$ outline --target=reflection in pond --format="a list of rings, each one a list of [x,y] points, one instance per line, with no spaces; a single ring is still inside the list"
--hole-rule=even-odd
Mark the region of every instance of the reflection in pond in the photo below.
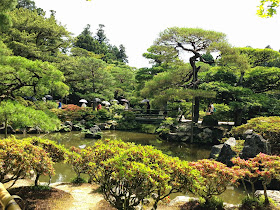
[[[211,148],[208,146],[198,145],[194,145],[176,142],[169,142],[160,140],[156,135],[141,133],[121,131],[103,131],[103,139],[120,139],[127,142],[133,142],[137,144],[147,145],[151,145],[160,150],[164,153],[171,156],[176,156],[183,160],[192,161],[207,158],[209,157]],[[59,144],[61,144],[68,148],[72,146],[83,148],[94,145],[97,140],[84,138],[84,134],[80,132],[69,132],[67,133],[58,133],[35,135],[41,137],[56,141]],[[51,183],[58,182],[70,182],[76,175],[74,171],[66,164],[59,163],[55,165],[55,169],[56,175],[52,177]],[[235,189],[231,188],[224,193],[220,196],[226,202],[235,204],[240,203],[241,199],[244,195],[240,189]],[[40,181],[42,182],[48,182],[50,178],[41,176]],[[34,135],[16,135],[17,138],[22,138]],[[2,135],[0,138],[4,138]]]

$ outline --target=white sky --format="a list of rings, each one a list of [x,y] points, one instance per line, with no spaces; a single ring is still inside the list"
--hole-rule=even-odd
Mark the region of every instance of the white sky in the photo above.
[[[35,0],[36,6],[40,7],[46,11],[52,10],[56,10],[56,19],[76,36],[80,34],[88,23],[91,25],[91,31],[95,34],[99,24],[105,25],[105,33],[111,44],[118,46],[122,44],[125,46],[130,66],[139,68],[149,66],[148,60],[143,57],[142,55],[164,29],[175,26],[184,27],[201,28],[207,30],[212,30],[225,33],[230,44],[236,47],[241,47],[250,46],[254,48],[265,48],[268,44],[275,50],[280,50],[280,16],[276,15],[275,17],[266,19],[260,18],[256,15],[257,6],[260,0],[93,0],[89,2],[85,0]]]

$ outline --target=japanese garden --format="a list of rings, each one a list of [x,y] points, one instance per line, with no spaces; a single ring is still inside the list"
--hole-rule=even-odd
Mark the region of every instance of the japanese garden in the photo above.
[[[242,210],[259,209],[280,209],[280,50],[273,50],[269,45],[262,49],[250,47],[234,47],[228,42],[226,34],[219,31],[173,26],[162,31],[142,56],[150,62],[150,67],[137,68],[130,66],[125,46],[112,43],[106,33],[107,27],[100,23],[97,29],[84,22],[84,29],[75,37],[56,17],[56,11],[52,10],[49,15],[32,0],[1,0],[0,5],[0,203],[4,209],[114,209],[122,210],[145,209],[175,210],[200,209],[238,209]],[[268,10],[264,8],[265,1],[261,1],[257,12],[260,17],[272,17],[280,3],[273,0]],[[89,197],[82,197],[87,189]],[[78,192],[76,199],[73,192]]]

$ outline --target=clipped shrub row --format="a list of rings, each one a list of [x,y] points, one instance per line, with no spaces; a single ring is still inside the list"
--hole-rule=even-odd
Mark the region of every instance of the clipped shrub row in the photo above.
[[[248,160],[244,160],[239,158],[233,158],[234,167],[230,168],[223,164],[214,160],[210,160],[206,159],[193,162],[182,161],[175,157],[171,157],[165,154],[151,146],[147,146],[137,145],[133,143],[126,143],[120,140],[100,140],[96,142],[94,146],[83,149],[72,147],[68,150],[52,141],[48,140],[44,140],[37,137],[19,140],[12,137],[0,141],[0,181],[3,183],[29,177],[34,173],[35,177],[35,185],[38,185],[39,176],[43,174],[50,176],[54,174],[53,163],[64,161],[73,168],[77,175],[76,182],[82,181],[81,174],[88,174],[88,182],[93,182],[100,185],[100,189],[106,200],[113,206],[118,209],[133,209],[147,198],[153,199],[153,209],[157,208],[159,202],[166,202],[169,198],[170,194],[180,192],[184,193],[189,192],[203,198],[203,206],[208,209],[218,209],[212,205],[222,205],[214,196],[224,193],[228,185],[237,185],[239,179],[243,183],[246,181],[250,183],[252,187],[252,194],[248,193],[248,196],[254,197],[254,185],[256,181],[260,180],[263,184],[265,200],[265,204],[269,203],[266,191],[268,185],[272,179],[280,179],[280,157],[261,154]]]

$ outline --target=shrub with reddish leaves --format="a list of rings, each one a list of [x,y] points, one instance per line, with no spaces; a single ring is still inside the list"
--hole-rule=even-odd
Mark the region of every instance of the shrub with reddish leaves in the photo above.
[[[72,104],[67,104],[69,105],[63,105],[62,108],[63,109],[67,111],[79,111],[83,109],[82,107]]]
[[[196,162],[190,162],[190,165],[195,167],[201,174],[201,175],[204,179],[201,190],[193,193],[198,195],[202,197],[206,200],[206,203],[211,200],[213,196],[222,194],[226,189],[228,185],[233,184],[237,184],[237,182],[236,182],[240,177],[240,173],[236,170],[228,167],[224,164],[216,161],[215,160],[203,159],[204,160],[199,160]]]
[[[265,203],[268,204],[269,202],[267,194],[267,185],[270,184],[272,179],[276,179],[280,180],[280,157],[275,155],[271,156],[263,153],[259,153],[256,157],[248,159],[248,160],[241,159],[240,157],[234,158],[232,160],[236,168],[241,169],[242,173],[243,180],[248,181],[251,185],[252,189],[252,197],[254,197],[255,189],[254,185],[257,180],[261,181],[264,189]],[[243,182],[243,183],[245,187],[244,181]],[[245,186],[246,191],[248,192],[246,188]]]

